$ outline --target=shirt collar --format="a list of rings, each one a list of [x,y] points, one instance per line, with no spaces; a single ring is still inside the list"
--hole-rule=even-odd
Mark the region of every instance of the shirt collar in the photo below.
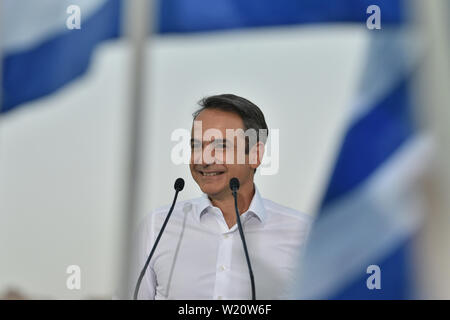
[[[247,212],[254,214],[261,222],[264,222],[266,217],[266,210],[264,206],[263,201],[258,189],[255,184],[255,193],[253,197]],[[207,194],[203,193],[196,205],[196,217],[200,222],[200,217],[207,212],[207,208],[214,207],[209,198]]]

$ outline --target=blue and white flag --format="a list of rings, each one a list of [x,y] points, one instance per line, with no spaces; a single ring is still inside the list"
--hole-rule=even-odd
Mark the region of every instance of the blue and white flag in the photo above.
[[[4,0],[0,11],[1,15],[2,45],[1,57],[3,62],[2,67],[2,88],[0,112],[7,112],[22,104],[54,92],[86,72],[94,49],[100,42],[119,36],[121,0],[41,0],[37,1],[29,0]],[[67,27],[67,23],[71,13],[70,8],[73,4],[80,8],[80,29]]]
[[[432,145],[430,138],[418,130],[414,120],[414,107],[411,97],[410,82],[419,61],[420,51],[417,40],[401,28],[394,28],[372,36],[365,69],[362,74],[360,87],[354,105],[354,115],[348,126],[322,202],[322,206],[313,229],[302,267],[300,285],[297,289],[296,298],[319,299],[405,299],[417,297],[414,279],[414,266],[410,243],[421,222],[424,209],[418,182],[429,161]]]

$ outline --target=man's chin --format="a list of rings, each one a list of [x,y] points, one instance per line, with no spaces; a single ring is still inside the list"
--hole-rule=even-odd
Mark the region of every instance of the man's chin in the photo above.
[[[211,197],[214,197],[219,195],[223,193],[224,192],[224,188],[221,188],[216,185],[204,184],[206,185],[202,185],[201,188],[202,192],[206,194]]]

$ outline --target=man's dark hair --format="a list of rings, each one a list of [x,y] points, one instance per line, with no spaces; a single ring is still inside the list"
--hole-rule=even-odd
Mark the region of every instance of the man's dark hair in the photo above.
[[[257,135],[256,142],[262,141],[265,145],[268,134],[268,128],[263,114],[259,107],[248,100],[242,97],[231,94],[223,94],[219,95],[216,95],[203,98],[198,103],[200,107],[198,110],[193,113],[194,121],[202,111],[208,109],[215,109],[234,113],[240,116],[244,125],[244,131],[251,129],[256,130]],[[248,140],[247,138],[245,152],[248,153],[251,146],[248,145]],[[265,134],[260,134],[260,129],[265,129]]]

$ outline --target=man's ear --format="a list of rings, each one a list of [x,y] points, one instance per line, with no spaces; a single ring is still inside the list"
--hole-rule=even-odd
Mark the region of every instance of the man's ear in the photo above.
[[[258,168],[260,164],[261,164],[265,149],[264,142],[263,144],[261,141],[257,143],[250,149],[249,154],[249,163],[250,167],[254,169]]]

